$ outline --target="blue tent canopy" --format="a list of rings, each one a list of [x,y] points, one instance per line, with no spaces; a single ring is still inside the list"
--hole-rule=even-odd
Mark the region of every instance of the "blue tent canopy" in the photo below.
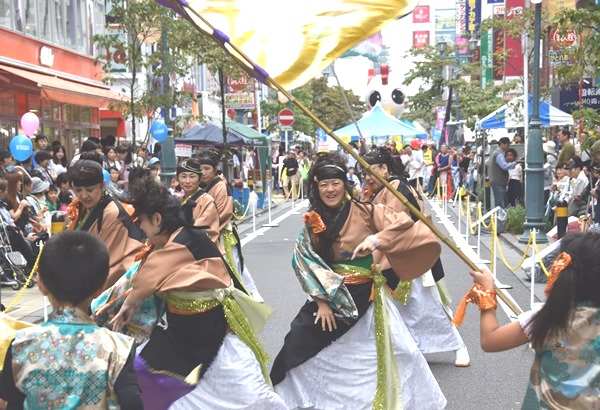
[[[524,127],[525,121],[525,111],[524,96],[520,96],[512,100],[476,123],[476,129],[483,129],[514,128]],[[541,125],[546,127],[550,126],[573,125],[573,119],[571,115],[562,111],[546,102],[540,100],[539,114]],[[533,108],[533,97],[529,94],[528,103],[528,123],[530,122]]]
[[[358,140],[359,135],[356,124],[360,129],[360,131],[365,138],[371,138],[375,139],[382,138],[388,138],[391,136],[400,136],[404,138],[414,138],[427,139],[427,134],[408,125],[397,119],[383,110],[379,102],[378,102],[373,109],[356,122],[334,131],[335,134],[341,137],[349,137],[353,140]]]

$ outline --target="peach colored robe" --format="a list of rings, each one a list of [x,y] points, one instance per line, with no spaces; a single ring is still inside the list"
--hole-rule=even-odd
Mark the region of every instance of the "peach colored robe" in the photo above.
[[[377,251],[385,255],[389,264],[396,274],[403,280],[411,280],[423,274],[433,266],[441,252],[441,247],[436,237],[430,229],[420,221],[414,223],[407,213],[396,213],[381,204],[371,205],[352,202],[347,220],[339,234],[338,240],[333,244],[334,260],[339,261],[347,258],[347,253],[353,251],[368,235],[377,235],[380,243]],[[364,253],[357,256],[365,256]]]
[[[233,196],[228,195],[227,184],[222,180],[220,180],[212,186],[207,192],[213,197],[218,211],[219,217],[219,233],[229,224],[233,217]]]

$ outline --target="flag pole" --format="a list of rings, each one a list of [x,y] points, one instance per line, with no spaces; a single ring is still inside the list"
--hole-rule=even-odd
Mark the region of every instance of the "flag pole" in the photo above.
[[[433,233],[457,255],[471,270],[480,271],[479,267],[448,238],[439,228],[418,209],[412,205],[409,201],[384,178],[374,171],[368,163],[314,114],[300,102],[288,91],[271,77],[266,71],[251,60],[245,53],[230,42],[228,36],[218,30],[193,9],[185,7],[213,31],[213,37],[239,64],[255,78],[280,92],[303,113],[312,120],[339,144],[345,152],[355,158],[365,172],[367,172],[394,195],[405,207],[422,222],[431,229]],[[512,311],[516,315],[522,314],[522,310],[508,295],[505,290],[494,285],[497,295]],[[195,22],[190,21],[199,31],[204,32]]]

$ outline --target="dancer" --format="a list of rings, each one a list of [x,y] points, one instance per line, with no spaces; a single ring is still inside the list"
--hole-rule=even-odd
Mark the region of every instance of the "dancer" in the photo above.
[[[48,297],[54,309],[46,323],[19,330],[7,351],[0,380],[0,397],[8,402],[8,409],[49,409],[104,408],[143,409],[139,388],[133,365],[133,338],[96,326],[87,314],[92,298],[100,292],[108,275],[109,265],[109,255],[106,247],[99,238],[87,232],[61,232],[48,240],[39,258],[38,283],[41,293]]]
[[[196,159],[190,158],[178,165],[176,170],[178,182],[185,195],[181,198],[183,206],[189,201],[193,201],[197,204],[193,212],[194,225],[201,226],[214,242],[220,247],[219,238],[219,215],[214,198],[208,194],[205,190],[200,187],[200,180],[202,173],[199,162]]]
[[[310,213],[304,215],[305,227],[297,240],[292,263],[303,288],[312,299],[304,305],[292,323],[282,349],[274,362],[271,377],[276,390],[290,408],[347,409],[350,401],[353,409],[443,409],[446,401],[424,358],[418,349],[391,300],[389,287],[395,288],[400,279],[390,270],[381,272],[373,260],[372,252],[377,249],[385,255],[396,272],[405,280],[410,280],[428,270],[440,254],[440,246],[430,229],[421,222],[413,222],[405,213],[392,213],[384,206],[359,202],[352,197],[352,188],[346,178],[347,171],[344,159],[338,154],[323,153],[318,156],[309,175],[309,189]]]
[[[408,282],[403,282],[396,291],[401,300],[396,304],[399,311],[410,332],[423,354],[451,351],[455,351],[455,366],[460,367],[467,367],[471,364],[468,351],[456,327],[452,325],[448,314],[449,308],[446,303],[449,299],[444,291],[443,281],[441,293],[436,283],[440,284],[444,276],[442,264],[439,257],[432,269],[420,277]],[[398,176],[403,174],[402,164],[392,158],[389,149],[383,148],[368,155],[365,159],[379,175],[388,180],[392,186],[404,195],[414,207],[424,212],[423,201],[419,194],[403,178]],[[416,222],[418,218],[410,213],[407,207],[388,190],[375,178],[367,173],[364,178],[373,192],[372,203],[387,205],[395,212],[403,212],[407,214]],[[385,258],[380,252],[376,251],[374,255],[377,262],[381,264],[383,268],[388,268],[389,264]]]
[[[233,221],[233,203],[232,190],[228,183],[218,174],[219,153],[215,150],[207,150],[202,153],[198,160],[201,166],[201,186],[205,189],[207,193],[213,197],[219,214],[220,222],[219,228],[221,245],[225,252],[225,258],[231,269],[234,275],[236,275],[247,291],[258,301],[264,301],[258,290],[252,277],[244,262],[241,247],[241,242],[237,231],[237,227]]]
[[[166,303],[166,323],[153,329],[146,344],[139,348],[135,363],[145,408],[154,409],[205,409],[228,408],[285,409],[283,402],[268,386],[265,365],[267,357],[255,334],[273,311],[265,305],[258,303],[242,292],[234,288],[227,265],[219,251],[202,228],[192,226],[192,213],[195,203],[189,200],[183,207],[166,189],[151,178],[130,185],[131,200],[149,241],[148,252],[135,276],[131,290],[112,322],[115,329],[120,329],[132,319],[137,303],[153,295],[160,295]],[[247,318],[246,313],[251,313],[253,320]]]
[[[531,369],[530,378],[522,405],[522,409],[600,409],[600,365],[600,259],[598,251],[600,247],[600,234],[589,232],[585,233],[570,233],[561,240],[560,253],[551,268],[545,291],[547,299],[541,310],[525,312],[515,322],[499,327],[496,315],[496,295],[493,276],[486,268],[483,272],[472,271],[474,286],[464,299],[464,308],[469,300],[480,308],[481,346],[485,352],[499,352],[531,343],[535,352],[535,358]]]
[[[71,166],[68,172],[69,182],[75,191],[76,197],[68,206],[66,226],[68,230],[79,230],[91,232],[99,237],[109,249],[110,261],[110,271],[105,288],[112,286],[127,270],[134,262],[135,255],[142,249],[143,234],[133,222],[121,204],[107,193],[101,165],[97,161],[83,159],[78,161]]]

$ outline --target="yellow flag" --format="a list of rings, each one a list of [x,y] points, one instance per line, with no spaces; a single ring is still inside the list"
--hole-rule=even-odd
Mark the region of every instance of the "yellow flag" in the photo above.
[[[229,42],[240,50],[279,84],[289,90],[300,86],[317,76],[338,57],[363,40],[380,31],[385,24],[412,12],[419,0],[219,0],[156,0],[162,4],[174,8],[190,20],[203,33],[214,37],[227,36]]]

